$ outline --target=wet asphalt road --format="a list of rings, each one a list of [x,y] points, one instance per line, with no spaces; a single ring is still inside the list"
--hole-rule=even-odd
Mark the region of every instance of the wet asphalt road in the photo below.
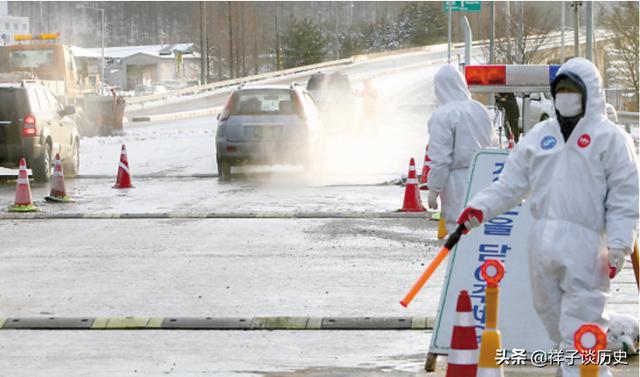
[[[165,316],[169,315],[202,316],[435,316],[445,269],[441,268],[409,309],[400,308],[398,301],[437,250],[436,222],[426,219],[292,219],[288,218],[256,219],[78,219],[0,220],[0,237],[3,241],[0,294],[3,316]],[[271,213],[392,212],[402,205],[403,188],[389,183],[406,173],[409,156],[420,162],[427,139],[426,124],[433,100],[431,77],[437,67],[423,67],[379,77],[376,82],[382,87],[378,131],[364,130],[356,136],[334,132],[323,174],[305,173],[298,167],[243,168],[235,170],[232,182],[219,182],[215,176],[215,117],[128,125],[124,136],[82,139],[82,177],[67,181],[68,192],[77,202],[63,206],[45,203],[42,198],[48,193],[49,184],[33,184],[33,197],[43,214]],[[304,376],[404,376],[421,375],[430,334],[423,331],[351,332],[159,332],[151,331],[93,332],[4,331],[0,335],[0,370],[10,376],[133,376],[137,375]],[[637,308],[637,295],[629,268],[615,283],[614,306],[620,312],[633,313]],[[127,143],[135,190],[112,190],[120,144]],[[12,201],[15,181],[0,182],[0,201],[4,207]],[[507,376],[543,376],[540,370],[516,371]]]

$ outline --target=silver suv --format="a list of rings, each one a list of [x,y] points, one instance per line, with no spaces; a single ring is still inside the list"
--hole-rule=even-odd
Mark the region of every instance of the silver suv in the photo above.
[[[267,165],[280,164],[302,165],[307,169],[313,164],[315,154],[319,148],[322,125],[314,102],[310,94],[302,88],[292,84],[292,87],[280,86],[264,86],[242,87],[232,92],[222,113],[218,115],[218,126],[216,136],[216,146],[219,177],[224,180],[229,178],[232,166],[247,164]]]

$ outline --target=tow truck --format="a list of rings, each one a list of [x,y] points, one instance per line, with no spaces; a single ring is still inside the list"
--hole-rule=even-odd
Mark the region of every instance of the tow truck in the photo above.
[[[60,33],[46,33],[44,34],[22,35],[15,35],[16,44],[0,48],[0,79],[7,81],[13,80],[18,81],[26,79],[35,80],[50,89],[62,104],[75,106],[77,110],[75,117],[82,136],[105,136],[122,129],[122,121],[124,112],[125,100],[115,94],[115,90],[111,90],[111,95],[101,95],[104,84],[100,82],[99,75],[90,75],[87,68],[87,62],[82,62],[75,58],[72,52],[71,46],[59,43]],[[78,69],[79,64],[83,69]]]

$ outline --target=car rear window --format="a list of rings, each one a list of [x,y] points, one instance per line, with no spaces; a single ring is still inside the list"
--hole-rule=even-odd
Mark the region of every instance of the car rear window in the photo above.
[[[238,97],[233,108],[231,115],[263,115],[270,114],[274,115],[285,114],[295,114],[295,105],[292,96],[292,92],[288,90],[243,90],[238,93]]]
[[[15,121],[28,113],[28,109],[26,105],[26,99],[25,90],[20,88],[0,88],[0,120],[11,121]]]

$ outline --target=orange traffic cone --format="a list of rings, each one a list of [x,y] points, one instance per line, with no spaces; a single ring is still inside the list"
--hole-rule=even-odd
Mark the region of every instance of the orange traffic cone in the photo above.
[[[470,298],[466,290],[462,290],[459,295],[457,303],[456,314],[452,335],[451,345],[448,358],[448,363],[446,373],[446,377],[475,377],[477,372],[478,352],[478,345],[476,335],[475,324],[472,312],[472,307]]]
[[[425,212],[426,210],[422,205],[419,191],[418,186],[418,182],[416,174],[415,162],[411,157],[410,162],[409,170],[405,192],[403,207],[399,212]]]
[[[32,204],[32,197],[25,158],[24,157],[20,159],[19,168],[19,174],[17,180],[16,191],[14,205],[8,208],[8,211],[13,212],[30,212],[37,211],[37,207]]]
[[[428,155],[428,145],[427,145],[425,153],[425,157],[424,159],[422,173],[420,179],[420,190],[428,190],[427,182],[428,176],[428,174],[430,170],[430,164],[431,160]]]
[[[122,146],[116,183],[113,188],[123,189],[121,188],[133,188],[131,181],[130,172],[129,170],[127,154],[125,145],[123,144]]]
[[[70,197],[66,195],[62,166],[59,154],[56,154],[55,158],[55,162],[51,188],[49,196],[45,196],[45,200],[49,201],[58,202],[73,202]]]

